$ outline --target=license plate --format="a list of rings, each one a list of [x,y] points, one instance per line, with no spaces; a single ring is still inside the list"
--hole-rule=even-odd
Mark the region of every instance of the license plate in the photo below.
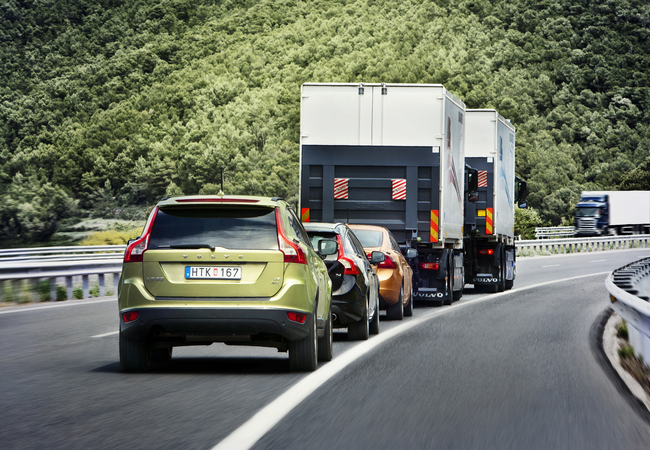
[[[241,279],[242,269],[238,266],[220,267],[222,266],[185,266],[185,279],[228,279],[237,280]]]

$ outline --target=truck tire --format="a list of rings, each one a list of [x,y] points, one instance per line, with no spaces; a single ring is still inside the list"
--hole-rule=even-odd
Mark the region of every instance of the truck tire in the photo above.
[[[369,338],[370,330],[368,295],[366,295],[364,311],[362,317],[359,321],[352,323],[348,326],[348,340],[366,340]]]
[[[443,302],[444,305],[451,305],[453,300],[453,276],[454,272],[453,257],[453,253],[451,258],[448,260],[447,269],[447,277],[446,290],[445,294],[446,294],[445,298]]]
[[[152,347],[149,341],[145,339],[137,340],[127,339],[120,330],[119,337],[119,343],[120,365],[122,370],[128,372],[145,372],[150,368],[152,357]]]
[[[323,337],[318,339],[318,344],[317,348],[318,356],[318,361],[331,361],[333,356],[333,335],[332,316],[331,309],[328,318],[325,325]]]
[[[317,353],[318,341],[316,325],[316,310],[309,320],[311,320],[308,335],[304,338],[297,341],[290,341],[288,346],[289,354],[289,363],[291,371],[314,371],[317,367]]]
[[[503,252],[501,252],[500,257],[500,269],[497,287],[497,292],[504,292],[505,290],[505,256]]]
[[[458,291],[453,291],[453,301],[457,301],[461,298],[462,298],[463,293],[463,289],[462,288]],[[464,285],[465,276],[464,271],[464,265],[462,268],[463,275],[462,276],[463,283],[462,284]]]
[[[404,315],[403,292],[404,287],[402,282],[399,295],[398,300],[394,305],[387,306],[386,311],[386,315],[388,320],[403,320]]]

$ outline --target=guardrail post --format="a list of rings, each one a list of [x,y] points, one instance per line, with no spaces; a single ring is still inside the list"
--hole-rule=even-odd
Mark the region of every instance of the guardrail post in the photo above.
[[[113,273],[113,295],[117,296],[118,291],[119,275],[120,274]]]
[[[105,276],[102,272],[102,274],[98,274],[99,291],[99,295],[100,297],[104,297],[105,295]]]
[[[56,278],[53,277],[49,279],[49,287],[50,297],[50,301],[56,301],[56,293],[57,287],[56,282]]]
[[[39,283],[39,279],[38,278],[34,278],[31,282],[31,289],[29,295],[30,302],[36,302],[40,301],[40,293],[38,288]]]
[[[72,300],[73,298],[73,277],[71,276],[67,276],[66,279],[67,300]]]
[[[16,279],[18,280],[13,280],[12,285],[12,291],[13,301],[16,303],[20,303],[21,290],[22,286],[22,281],[24,280],[20,280]]]
[[[89,298],[89,276],[87,275],[82,275],[82,298]]]

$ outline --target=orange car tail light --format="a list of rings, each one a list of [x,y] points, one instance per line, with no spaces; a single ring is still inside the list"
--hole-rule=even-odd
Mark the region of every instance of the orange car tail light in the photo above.
[[[396,269],[396,266],[393,259],[388,255],[385,255],[385,258],[383,262],[379,263],[378,268],[385,269]]]

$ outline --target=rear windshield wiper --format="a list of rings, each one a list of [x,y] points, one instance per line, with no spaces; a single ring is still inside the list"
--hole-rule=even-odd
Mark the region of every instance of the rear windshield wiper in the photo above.
[[[208,244],[175,244],[173,245],[163,245],[156,247],[159,249],[165,248],[176,249],[194,249],[209,248],[210,250],[214,252],[216,247],[212,245]]]

